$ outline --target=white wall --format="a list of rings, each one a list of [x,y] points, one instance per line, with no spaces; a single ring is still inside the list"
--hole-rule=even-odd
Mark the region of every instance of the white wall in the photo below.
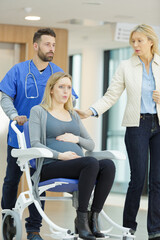
[[[8,119],[4,113],[1,107],[0,108],[0,130],[1,128],[0,133],[0,164],[1,168],[0,181],[0,199],[2,195],[1,194],[2,190],[1,192],[4,176],[5,176],[6,166],[6,158],[7,146],[6,141],[7,143],[7,136],[8,124],[9,120]]]
[[[97,48],[98,49],[88,48],[84,48],[82,54],[82,71],[81,92],[80,100],[81,104],[81,109],[86,109],[92,104],[99,98],[102,96],[102,86],[103,66],[102,62],[103,60],[103,53],[101,49]],[[84,120],[83,121],[88,131],[94,140],[96,144],[96,149],[100,151],[101,145],[101,117],[97,119],[92,117],[91,118]]]
[[[7,136],[9,119],[8,118],[5,114],[0,105],[0,166],[1,170],[0,179],[0,198],[1,200],[2,192],[2,188],[3,180],[5,175],[6,169],[6,165],[7,145]],[[19,46],[17,45],[5,43],[0,43],[0,82],[10,68],[18,61],[19,61]],[[1,94],[0,96],[1,98]]]

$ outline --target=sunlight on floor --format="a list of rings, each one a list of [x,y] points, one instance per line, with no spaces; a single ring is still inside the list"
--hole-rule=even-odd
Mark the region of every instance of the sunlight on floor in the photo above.
[[[62,201],[56,202],[58,201],[50,202],[50,201],[46,203],[45,211],[51,220],[53,221],[60,226],[67,228],[69,228],[73,233],[74,229],[74,219],[76,214],[71,202],[71,201],[62,202]],[[121,225],[122,224],[123,206],[125,197],[124,195],[110,194],[110,195],[104,207],[105,211],[112,220]],[[138,228],[136,234],[136,240],[147,240],[147,232],[146,228],[147,216],[146,205],[147,207],[147,200],[146,198],[142,198],[141,204],[141,208],[138,214],[137,220],[138,224]],[[43,221],[43,225],[41,229],[41,236],[42,236],[44,240],[49,240],[53,239],[49,236],[50,232],[48,225]],[[28,215],[28,211],[27,208],[24,212],[22,221],[23,231],[23,236],[22,240],[26,240],[25,223],[25,219]],[[104,223],[104,221],[101,221],[102,230],[103,229],[110,228],[111,225],[107,224],[109,223]],[[111,231],[114,234],[120,234],[120,230],[115,229]],[[114,238],[108,238],[111,239],[116,239]],[[0,222],[1,224],[1,220],[0,218]]]

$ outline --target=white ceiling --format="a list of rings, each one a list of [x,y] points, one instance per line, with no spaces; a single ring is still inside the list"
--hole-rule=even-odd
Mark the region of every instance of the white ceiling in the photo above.
[[[114,47],[118,44],[113,42],[114,39],[115,23],[120,22],[137,23],[135,24],[144,23],[154,26],[160,26],[160,0],[0,0],[0,24],[28,25],[29,26],[64,28],[69,30],[69,48],[73,50],[81,49],[82,45],[91,46],[102,46],[104,49],[111,45]],[[27,21],[23,18],[28,15],[33,15],[40,16],[42,20],[34,22]],[[25,8],[32,8],[29,13],[26,12]],[[120,45],[127,45],[123,43],[118,43]]]

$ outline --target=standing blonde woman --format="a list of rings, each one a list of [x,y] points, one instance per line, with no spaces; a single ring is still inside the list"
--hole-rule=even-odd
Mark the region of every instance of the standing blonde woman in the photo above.
[[[65,73],[57,72],[50,77],[47,83],[42,104],[34,107],[31,110],[29,122],[29,129],[31,144],[32,147],[36,147],[49,148],[53,155],[53,159],[42,159],[45,161],[38,161],[39,166],[38,171],[42,167],[40,179],[44,181],[49,179],[62,177],[64,178],[79,179],[78,188],[79,192],[78,201],[79,204],[75,221],[75,228],[77,234],[78,232],[81,239],[94,240],[97,238],[104,238],[104,234],[100,232],[97,221],[99,212],[101,211],[112,186],[115,174],[115,167],[112,160],[104,159],[99,161],[92,157],[85,157],[82,150],[84,148],[91,151],[94,147],[94,143],[84,127],[77,113],[73,111],[71,93],[72,89],[71,76]],[[87,210],[90,197],[93,190],[95,185],[93,201],[89,217]]]
[[[131,176],[127,193],[126,198],[123,216],[123,225],[132,229],[133,233],[136,231],[137,225],[136,218],[138,211],[146,173],[148,160],[148,149],[150,154],[149,183],[149,194],[148,215],[148,219],[147,223],[149,239],[156,240],[160,240],[160,59],[158,47],[158,38],[153,29],[147,25],[143,24],[138,26],[131,32],[129,41],[131,46],[133,47],[134,53],[130,59],[122,61],[115,74],[109,87],[104,96],[100,99],[86,111],[77,110],[81,117],[84,118],[94,115],[98,116],[102,114],[114,105],[126,88],[127,95],[127,102],[122,125],[126,127],[125,142],[129,160]]]

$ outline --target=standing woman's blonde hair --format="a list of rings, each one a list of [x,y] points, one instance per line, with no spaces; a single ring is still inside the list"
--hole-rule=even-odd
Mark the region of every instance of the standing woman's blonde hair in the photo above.
[[[152,41],[153,45],[151,47],[151,52],[154,56],[155,53],[159,55],[159,48],[158,43],[159,45],[159,40],[157,35],[151,26],[145,24],[141,24],[141,25],[136,26],[132,31],[130,34],[129,42],[131,46],[132,44],[132,37],[133,33],[138,32],[143,33],[148,39]],[[135,55],[135,54],[136,53],[132,54]]]
[[[48,80],[46,86],[44,94],[42,101],[40,105],[45,109],[48,111],[48,110],[52,110],[53,106],[52,102],[51,91],[54,87],[54,86],[57,82],[59,80],[66,77],[70,79],[72,84],[72,78],[69,74],[62,72],[57,72],[53,74],[52,74]],[[67,110],[73,111],[71,110],[73,110],[72,98],[72,93],[68,99],[68,101],[64,104],[64,108]]]

